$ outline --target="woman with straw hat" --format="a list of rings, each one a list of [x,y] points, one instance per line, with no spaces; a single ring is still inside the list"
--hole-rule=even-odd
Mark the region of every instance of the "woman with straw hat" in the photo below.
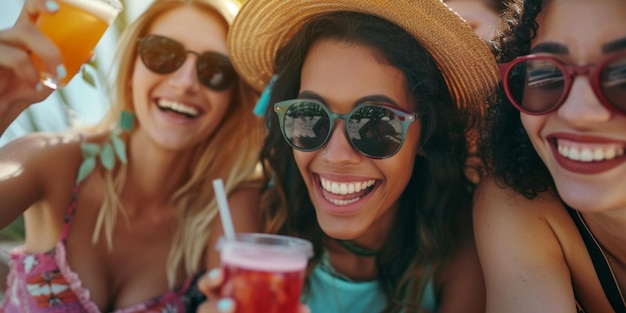
[[[229,34],[229,46],[235,69],[260,91],[274,77],[265,116],[270,130],[261,155],[265,173],[271,181],[263,195],[262,203],[268,232],[303,237],[313,242],[315,254],[310,263],[306,287],[301,299],[314,312],[484,312],[484,284],[473,242],[470,215],[474,185],[465,176],[465,163],[468,152],[467,136],[481,120],[486,96],[497,83],[497,71],[493,55],[469,25],[439,0],[403,1],[375,0],[306,0],[290,1],[248,0],[238,15]],[[212,270],[200,284],[213,301],[207,301],[199,311],[234,312],[238,303],[220,296],[221,270]]]

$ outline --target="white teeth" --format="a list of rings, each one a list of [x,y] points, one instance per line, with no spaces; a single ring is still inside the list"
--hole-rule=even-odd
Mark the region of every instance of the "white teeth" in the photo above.
[[[580,160],[584,162],[588,162],[593,161],[593,156],[594,156],[591,150],[589,149],[583,149],[581,152],[580,156]]]
[[[361,198],[359,197],[356,198],[347,200],[341,200],[326,198],[329,201],[334,204],[338,206],[342,206],[350,204],[355,202],[359,200]]]
[[[360,182],[354,182],[346,183],[334,182],[324,178],[320,177],[321,184],[323,189],[328,192],[337,195],[348,195],[358,193],[365,189],[370,187],[374,185],[376,181],[372,179]],[[334,199],[329,197],[325,194],[325,199],[337,206],[344,206],[355,202],[361,199],[361,196],[355,196],[354,198],[346,199]]]
[[[167,109],[194,117],[198,115],[198,111],[194,108],[180,103],[165,99],[160,99],[158,102],[159,107]]]
[[[348,183],[332,182],[322,177],[320,178],[323,189],[331,193],[339,195],[343,195],[355,193],[372,186],[375,184],[375,180],[368,180],[360,182],[352,182]]]
[[[617,153],[614,149],[612,149],[607,151],[606,150],[605,157],[608,160],[614,159],[616,157]]]
[[[601,149],[596,149],[595,151],[594,149],[593,157],[595,161],[602,161],[600,160],[604,159],[604,154]]]
[[[559,154],[567,158],[575,161],[586,162],[600,161],[607,160],[611,160],[624,154],[624,149],[622,146],[613,144],[614,145],[606,145],[602,147],[585,147],[569,146],[559,143],[557,149]]]

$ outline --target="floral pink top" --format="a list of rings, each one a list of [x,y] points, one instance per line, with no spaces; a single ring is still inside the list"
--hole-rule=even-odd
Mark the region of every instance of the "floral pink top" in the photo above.
[[[52,250],[44,253],[26,253],[23,247],[18,247],[10,252],[11,260],[5,302],[0,304],[0,312],[9,313],[101,313],[95,302],[91,302],[89,290],[83,287],[79,276],[71,270],[66,259],[65,243],[76,208],[79,186],[75,187],[73,198],[67,214],[60,240]],[[189,277],[181,287],[144,302],[125,309],[116,310],[115,313],[137,313],[141,312],[176,313],[186,312],[192,301],[188,295],[193,283],[193,277]]]

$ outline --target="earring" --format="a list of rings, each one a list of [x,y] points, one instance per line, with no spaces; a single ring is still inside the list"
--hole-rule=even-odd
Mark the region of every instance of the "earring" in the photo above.
[[[120,126],[122,130],[126,131],[130,131],[132,128],[134,124],[134,114],[131,112],[124,110],[121,112],[120,121]]]
[[[262,93],[253,110],[253,113],[258,116],[263,117],[267,108],[269,105],[270,100],[271,96],[271,90],[275,81],[276,80],[278,76],[274,75],[270,80],[264,89]]]
[[[134,113],[124,110],[120,114],[120,122],[119,127],[111,131],[110,135],[100,144],[94,143],[84,143],[81,135],[81,149],[83,157],[83,162],[81,163],[76,181],[77,184],[86,178],[95,169],[96,163],[96,158],[99,158],[100,162],[105,169],[109,171],[113,170],[117,157],[123,164],[127,163],[126,149],[125,142],[120,138],[120,134],[124,131],[131,131],[134,123]]]

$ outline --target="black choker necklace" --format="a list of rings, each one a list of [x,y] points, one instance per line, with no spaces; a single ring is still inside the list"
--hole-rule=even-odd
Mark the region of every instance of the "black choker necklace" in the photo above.
[[[379,250],[376,250],[364,248],[359,246],[348,240],[344,240],[336,239],[337,242],[352,253],[361,256],[368,257],[372,257],[376,256],[379,252]]]

